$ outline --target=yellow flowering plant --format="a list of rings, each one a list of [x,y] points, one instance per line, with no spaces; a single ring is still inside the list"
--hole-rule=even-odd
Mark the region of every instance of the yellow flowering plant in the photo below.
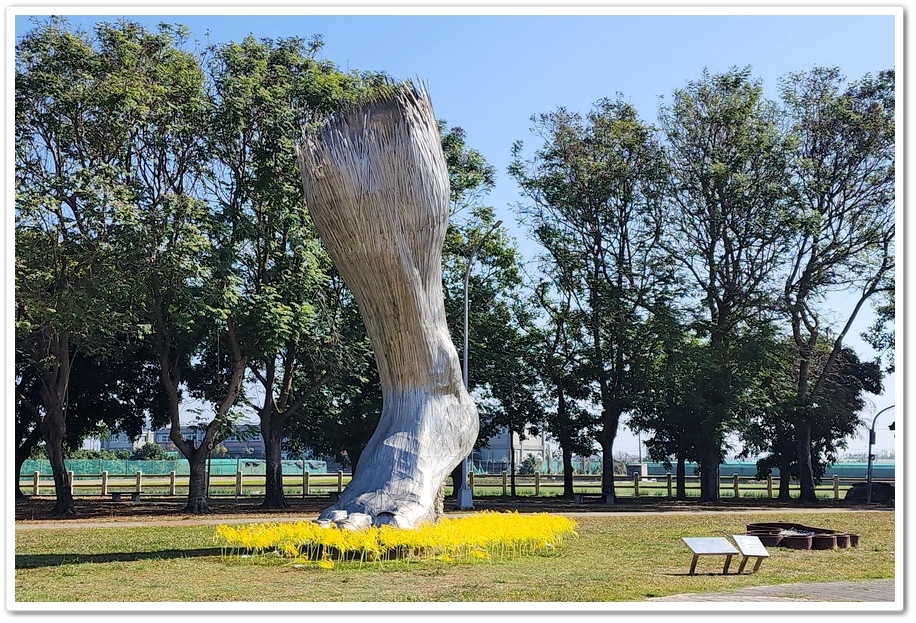
[[[434,560],[445,563],[489,561],[527,555],[546,555],[555,553],[567,537],[576,536],[576,523],[569,518],[545,513],[526,514],[485,511],[464,517],[424,524],[415,529],[407,530],[386,526],[354,530],[321,527],[315,522],[260,523],[234,526],[217,525],[214,538],[221,546],[225,555],[257,555],[272,554],[304,561],[315,561],[317,568],[334,569],[334,563],[345,561],[372,562],[379,565],[390,560]]]

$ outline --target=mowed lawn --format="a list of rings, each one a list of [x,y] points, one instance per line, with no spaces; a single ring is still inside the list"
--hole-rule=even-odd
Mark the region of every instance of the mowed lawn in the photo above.
[[[823,582],[893,578],[895,573],[894,511],[802,512],[789,511],[773,513],[698,512],[576,515],[578,536],[568,540],[556,554],[457,564],[434,561],[389,562],[382,565],[345,563],[328,570],[277,556],[224,556],[214,540],[214,525],[182,525],[131,527],[53,528],[15,531],[15,602],[498,602],[637,602],[660,596],[796,582]],[[721,576],[722,557],[701,557],[695,577],[687,574],[692,556],[680,538],[743,534],[749,522],[792,522],[860,535],[859,547],[829,550],[798,550],[772,546],[758,573]],[[731,570],[737,570],[737,556]]]

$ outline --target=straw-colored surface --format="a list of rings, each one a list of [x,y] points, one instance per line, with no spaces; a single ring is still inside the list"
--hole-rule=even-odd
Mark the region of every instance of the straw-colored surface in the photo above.
[[[298,153],[307,205],[325,246],[356,299],[374,347],[384,398],[380,424],[360,459],[356,476],[336,504],[321,517],[349,527],[388,523],[410,526],[435,518],[436,492],[453,469],[470,451],[478,430],[477,411],[463,385],[458,356],[447,329],[441,281],[441,253],[449,212],[449,182],[437,126],[429,98],[423,90],[407,83],[380,90],[375,96],[344,110],[328,121],[318,133],[304,138]]]

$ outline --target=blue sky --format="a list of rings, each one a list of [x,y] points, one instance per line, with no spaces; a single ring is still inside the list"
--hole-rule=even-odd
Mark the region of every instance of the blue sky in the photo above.
[[[288,8],[288,14],[260,15],[257,8],[213,8],[208,15],[176,15],[163,6],[158,14],[128,16],[152,28],[160,22],[187,24],[196,39],[219,41],[239,40],[248,34],[272,38],[321,34],[326,42],[320,56],[344,69],[383,70],[398,79],[418,78],[426,82],[438,118],[465,129],[468,144],[477,149],[497,170],[497,188],[483,200],[494,207],[529,260],[536,250],[517,226],[511,206],[523,199],[506,171],[513,141],[524,140],[530,153],[539,143],[530,132],[530,116],[563,107],[585,113],[597,99],[621,94],[650,122],[656,118],[659,99],[701,76],[704,67],[714,72],[750,65],[771,98],[777,95],[778,79],[789,73],[824,66],[838,67],[851,80],[895,66],[894,15],[826,15],[775,14],[779,9],[764,9],[769,15],[677,15],[657,13],[645,15],[605,14],[577,15],[307,15],[304,8]],[[874,398],[874,408],[863,414],[869,420],[877,410],[895,403],[893,376],[887,380],[885,395]],[[878,424],[878,448],[894,448],[894,435],[885,429],[894,417],[888,412]],[[125,14],[119,10],[108,16],[70,15],[72,23],[89,27],[95,20],[110,21]],[[27,16],[18,15],[15,23],[17,34],[30,27]],[[864,451],[868,440],[853,441],[850,449]],[[628,450],[624,434],[614,449]]]

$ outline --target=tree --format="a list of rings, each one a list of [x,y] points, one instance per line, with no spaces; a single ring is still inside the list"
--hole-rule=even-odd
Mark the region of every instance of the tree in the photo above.
[[[201,447],[182,437],[179,406],[202,339],[218,338],[219,322],[228,323],[223,309],[231,295],[224,259],[210,252],[206,231],[219,227],[196,194],[207,157],[199,134],[207,121],[203,74],[196,56],[179,48],[188,35],[184,29],[163,24],[155,34],[125,19],[114,24],[98,23],[92,38],[82,33],[70,34],[62,21],[54,21],[21,41],[17,87],[18,131],[22,142],[18,210],[39,224],[57,223],[56,227],[35,227],[23,218],[22,247],[41,255],[22,254],[17,272],[23,294],[35,284],[44,292],[55,292],[56,300],[25,306],[31,318],[20,323],[23,337],[30,330],[36,337],[41,360],[56,362],[44,368],[48,446],[55,472],[63,471],[62,454],[56,450],[66,431],[61,423],[74,350],[112,354],[103,340],[116,333],[145,335],[152,347],[168,403],[167,412],[154,414],[154,421],[170,420],[172,440],[190,462],[189,512],[206,511],[204,462],[214,437],[238,394],[245,362],[241,355],[233,357],[229,379],[215,410],[216,416]],[[57,512],[73,512],[65,475],[55,477],[59,494]],[[66,310],[67,321],[51,323],[37,319],[37,310]],[[30,267],[47,265],[47,248],[60,249],[54,271]],[[212,397],[212,388],[197,388],[198,395]],[[40,208],[53,218],[34,218]],[[57,284],[51,291],[40,282]]]
[[[879,301],[875,306],[875,321],[861,337],[867,341],[879,354],[879,358],[885,362],[885,372],[890,374],[895,372],[895,334],[893,326],[895,315],[895,292],[893,288],[888,291],[883,292]]]
[[[852,348],[845,346],[833,361],[832,369],[825,380],[814,411],[811,430],[811,455],[815,482],[819,483],[827,467],[837,462],[840,452],[848,447],[847,440],[852,438],[859,431],[861,424],[859,415],[866,406],[865,393],[880,394],[883,390],[883,374],[877,361],[862,361]],[[811,367],[816,369],[818,361]]]
[[[495,170],[477,150],[467,145],[465,131],[457,126],[449,127],[447,120],[438,120],[438,126],[442,148],[449,176],[450,221],[454,223],[456,218],[467,210],[472,211],[479,207],[479,201],[487,193],[493,189],[495,182]]]
[[[155,34],[128,20],[113,25],[101,23],[95,28],[103,50],[105,85],[109,96],[123,105],[107,118],[100,131],[118,130],[119,150],[112,164],[129,185],[128,210],[119,221],[119,260],[129,270],[125,280],[139,308],[139,323],[153,348],[163,390],[168,397],[168,408],[154,418],[154,424],[168,422],[171,441],[188,460],[190,472],[187,513],[208,512],[205,461],[221,428],[225,426],[240,390],[247,358],[240,351],[232,320],[225,311],[236,295],[231,260],[212,244],[226,224],[217,219],[201,196],[208,157],[202,129],[207,127],[209,103],[204,88],[204,74],[197,56],[180,48],[188,36],[186,29],[163,24]],[[187,396],[213,403],[213,416],[200,443],[182,436],[181,405]],[[200,357],[202,343],[218,344],[213,350],[220,358]],[[219,384],[207,381],[210,369],[222,377]]]
[[[164,410],[164,397],[156,370],[149,362],[149,355],[142,341],[121,336],[120,340],[109,344],[110,354],[89,355],[78,351],[73,355],[67,396],[67,428],[63,443],[67,456],[71,457],[87,437],[123,432],[129,437],[138,437],[149,417]],[[25,366],[17,376],[17,394],[28,398],[16,401],[16,425],[17,437],[15,478],[18,492],[18,477],[22,466],[41,439],[38,423],[43,409],[39,394],[39,382],[33,370]],[[38,416],[33,412],[33,408],[38,410]]]
[[[16,373],[15,408],[15,421],[14,428],[16,445],[15,449],[14,470],[13,476],[14,480],[15,498],[18,500],[26,497],[20,486],[20,475],[23,465],[38,448],[42,440],[40,424],[42,419],[41,398],[38,392],[39,382],[37,371],[19,357],[17,348],[17,356],[15,361]]]
[[[695,315],[698,335],[707,342],[714,371],[708,378],[709,384],[703,391],[706,402],[706,417],[697,423],[700,442],[701,500],[718,501],[719,471],[725,434],[733,426],[738,413],[735,380],[743,330],[758,320],[773,306],[772,284],[787,247],[786,195],[788,185],[786,144],[780,132],[776,107],[763,99],[761,83],[751,79],[749,67],[714,75],[705,70],[701,78],[674,92],[673,103],[660,109],[660,122],[666,136],[673,184],[666,249],[678,260],[699,304]]]
[[[782,300],[784,311],[791,325],[798,370],[793,418],[796,431],[801,500],[815,501],[811,430],[814,422],[814,405],[843,348],[843,341],[863,305],[872,297],[893,290],[895,217],[895,123],[895,76],[891,69],[843,87],[844,79],[838,69],[815,68],[809,72],[788,75],[780,85],[794,147],[790,164],[792,176],[792,213],[795,227],[789,270],[785,278]],[[812,372],[812,357],[825,328],[827,310],[821,304],[829,293],[851,295],[852,310],[846,314],[844,326],[835,333],[833,346],[818,376]]]
[[[800,365],[795,358],[795,343],[791,337],[769,350],[775,354],[768,366],[765,361],[759,361],[769,384],[766,390],[774,399],[760,401],[748,427],[742,433],[745,455],[763,455],[758,461],[758,475],[763,478],[774,468],[779,469],[779,500],[790,500],[789,487],[792,478],[798,479],[800,470],[799,457],[796,449],[798,430],[792,417]],[[845,346],[839,356],[834,359],[831,372],[826,375],[822,391],[817,403],[811,406],[810,442],[812,450],[812,467],[815,483],[819,482],[826,468],[837,461],[839,451],[846,447],[846,440],[855,434],[860,425],[859,414],[865,405],[864,392],[880,393],[882,374],[877,362],[863,362],[851,348]],[[809,372],[820,375],[833,347],[832,340],[823,335],[809,364]]]
[[[481,402],[481,440],[488,440],[493,436],[490,431],[506,430],[510,448],[510,494],[516,496],[516,475],[517,469],[514,442],[516,433],[522,441],[530,434],[530,429],[544,420],[545,414],[542,402],[537,394],[538,381],[535,368],[530,365],[536,354],[534,350],[539,344],[532,334],[524,332],[521,323],[511,316],[506,317],[507,306],[500,305],[488,315],[487,320],[496,323],[490,327],[477,328],[477,341],[487,354],[479,358],[487,360],[482,367],[475,357],[475,369],[479,375],[484,377],[486,383]],[[516,313],[527,313],[517,309]]]
[[[209,141],[213,164],[211,193],[215,200],[214,210],[230,225],[216,244],[236,264],[239,271],[238,297],[229,311],[253,382],[259,387],[260,400],[247,399],[257,412],[265,445],[266,473],[264,508],[287,508],[282,485],[281,443],[286,435],[289,418],[320,389],[329,374],[324,368],[342,363],[335,347],[335,326],[320,323],[335,316],[333,311],[320,312],[322,288],[331,264],[319,244],[303,202],[294,144],[304,126],[340,107],[366,86],[363,76],[340,73],[332,63],[314,60],[323,43],[317,38],[308,41],[297,37],[272,40],[247,37],[241,42],[212,47],[209,67],[212,104]],[[322,359],[334,360],[322,367]]]
[[[340,363],[322,359],[319,363],[325,366],[317,370],[325,379],[316,393],[299,409],[290,425],[290,444],[294,449],[309,450],[319,456],[330,456],[356,473],[363,450],[377,427],[382,406],[382,395],[380,381],[371,343],[353,297],[336,271],[332,270],[326,283],[321,309],[326,312],[334,309],[333,334],[335,344],[343,358]],[[306,367],[301,373],[309,376],[301,384],[309,385],[316,372]]]
[[[468,353],[468,389],[477,397],[480,420],[480,429],[474,449],[485,446],[492,437],[507,430],[511,445],[515,432],[524,437],[527,424],[540,418],[531,388],[535,381],[523,358],[527,345],[522,327],[527,313],[523,304],[524,299],[519,293],[521,282],[518,267],[518,252],[497,222],[491,207],[475,205],[467,218],[461,218],[457,212],[452,212],[443,250],[443,280],[446,314],[453,340],[464,362],[465,302],[467,307]],[[457,497],[462,471],[457,469],[453,476],[454,490]],[[513,459],[510,463],[510,473],[514,492],[515,468]],[[454,208],[467,201],[459,199],[452,202]]]
[[[632,409],[644,386],[640,365],[645,359],[641,334],[645,319],[670,280],[670,271],[660,251],[663,198],[668,175],[662,146],[653,137],[653,129],[640,121],[634,108],[619,98],[599,101],[586,117],[562,109],[533,118],[535,129],[544,139],[544,145],[529,162],[521,158],[522,142],[515,143],[510,171],[532,203],[520,209],[537,241],[541,244],[560,274],[557,285],[572,294],[588,329],[590,381],[595,386],[602,424],[596,436],[603,454],[602,492],[611,504],[614,499],[613,443],[623,414]]]
[[[142,447],[138,448],[130,455],[129,460],[163,460],[168,458],[168,453],[160,445],[153,443],[145,443]]]
[[[560,293],[563,297],[553,301],[549,296],[550,284],[544,280],[534,290],[534,307],[543,310],[545,318],[543,326],[529,326],[529,333],[534,342],[528,361],[541,383],[542,400],[545,404],[543,420],[535,427],[535,432],[552,435],[560,445],[563,474],[563,496],[570,500],[574,495],[574,473],[572,458],[575,454],[590,455],[597,421],[588,409],[590,395],[588,379],[584,378],[588,354],[582,350],[587,343],[582,334],[586,325],[578,319],[571,293]]]
[[[469,388],[485,384],[490,375],[477,371],[492,364],[498,353],[486,347],[482,340],[494,326],[505,327],[505,321],[511,313],[502,294],[519,284],[517,251],[510,243],[503,229],[497,226],[494,210],[479,201],[494,187],[495,171],[477,150],[466,144],[464,129],[450,126],[442,119],[438,123],[440,139],[449,177],[449,221],[443,246],[443,289],[447,320],[453,340],[462,358],[465,296],[464,285],[466,274],[468,278],[468,303],[469,351],[475,362],[473,384],[469,375]],[[500,321],[492,322],[491,316],[494,312],[501,315]]]
[[[744,446],[739,457],[757,456],[757,477],[763,479],[770,475],[772,469],[777,468],[780,473],[778,499],[785,501],[790,500],[790,487],[792,478],[798,474],[795,468],[795,437],[790,415],[796,377],[793,373],[793,350],[785,335],[770,331],[756,335],[756,340],[751,340],[748,350],[754,350],[748,362],[756,371],[756,381],[750,389],[750,402],[737,428]]]
[[[69,32],[65,19],[51,18],[23,36],[16,46],[16,268],[16,331],[17,373],[37,384],[37,393],[21,392],[16,398],[41,430],[54,475],[57,500],[52,513],[59,516],[75,514],[64,458],[71,379],[76,353],[94,355],[109,351],[116,335],[136,332],[135,305],[124,277],[122,239],[124,223],[132,219],[134,189],[129,162],[133,154],[125,146],[125,137],[132,133],[139,105],[132,100],[136,88],[118,68],[118,50],[128,45],[129,29],[99,28],[94,39],[84,32]]]
[[[647,433],[645,444],[649,459],[670,464],[674,458],[676,499],[686,500],[686,463],[697,458],[703,443],[699,436],[706,409],[703,391],[710,383],[709,376],[715,372],[710,366],[706,345],[685,325],[675,309],[668,309],[666,313],[659,313],[653,319],[650,332],[661,346],[650,360],[647,372],[649,388],[629,416],[628,427],[635,432]]]

